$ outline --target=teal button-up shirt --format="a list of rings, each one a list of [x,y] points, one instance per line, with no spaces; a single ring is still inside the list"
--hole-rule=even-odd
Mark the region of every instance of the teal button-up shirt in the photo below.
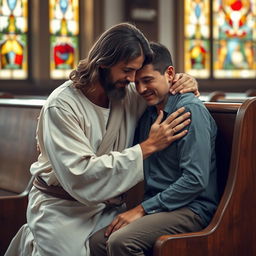
[[[188,207],[202,218],[205,225],[207,225],[216,209],[218,202],[218,196],[216,170],[215,147],[215,142],[217,130],[215,122],[202,102],[191,93],[170,95],[164,110],[165,116],[167,116],[182,106],[191,113],[191,124],[185,129],[188,129],[188,134],[182,138],[176,141],[164,150],[155,153],[148,158],[144,160],[145,192],[145,196],[142,205],[147,214],[151,214],[164,211],[171,211],[183,207]],[[148,136],[151,125],[155,120],[157,116],[156,108],[153,106],[147,108],[139,123],[137,130],[137,142],[145,140]]]

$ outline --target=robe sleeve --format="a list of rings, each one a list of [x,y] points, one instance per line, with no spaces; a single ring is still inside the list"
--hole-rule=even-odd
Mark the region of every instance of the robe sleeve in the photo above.
[[[88,138],[80,126],[76,116],[72,113],[62,108],[56,107],[48,107],[44,113],[43,136],[43,141],[46,153],[48,157],[54,172],[61,185],[68,193],[79,201],[87,205],[101,202],[117,196],[126,191],[143,179],[143,160],[141,148],[138,144],[121,152],[113,151],[109,153],[98,157],[93,151]]]

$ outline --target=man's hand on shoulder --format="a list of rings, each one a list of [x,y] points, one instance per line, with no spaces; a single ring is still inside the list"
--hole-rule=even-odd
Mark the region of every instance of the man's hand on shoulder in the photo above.
[[[176,73],[174,79],[173,78],[173,83],[170,89],[170,91],[172,94],[181,93],[193,92],[197,98],[198,96],[199,98],[200,94],[198,88],[198,84],[195,78],[188,74],[184,73]]]

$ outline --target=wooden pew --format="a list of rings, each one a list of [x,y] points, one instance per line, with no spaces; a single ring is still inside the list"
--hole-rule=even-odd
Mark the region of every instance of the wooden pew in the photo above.
[[[164,256],[171,255],[188,256],[192,255],[197,256],[227,256],[256,255],[256,146],[256,98],[252,98],[242,103],[204,103],[207,107],[216,121],[219,128],[217,143],[218,172],[220,191],[223,192],[221,200],[216,212],[210,224],[203,231],[176,235],[168,235],[162,236],[155,242],[154,251],[154,256]]]
[[[247,97],[252,97],[256,96],[256,89],[248,89],[245,93]]]
[[[225,98],[226,97],[226,93],[222,91],[215,91],[209,94],[209,102],[216,102],[220,100]]]
[[[0,98],[14,98],[14,97],[11,93],[5,92],[0,92]]]
[[[237,95],[228,95],[230,94],[222,91],[215,91],[209,94],[208,98],[210,99],[206,100],[210,102],[215,102],[238,103],[242,103],[246,101],[248,99],[254,97],[252,96],[256,96],[255,90],[248,90],[244,93],[240,93],[242,94],[238,97]]]
[[[222,198],[214,217],[208,227],[199,232],[178,235],[162,236],[156,241],[154,251],[154,256],[167,255],[172,255],[187,256],[192,254],[200,256],[205,255],[231,256],[235,255],[256,255],[256,246],[254,242],[256,239],[256,223],[255,219],[256,213],[256,194],[254,190],[256,179],[256,153],[255,148],[256,136],[254,132],[256,125],[256,97],[243,103],[205,103],[218,124],[219,132],[217,141],[218,173],[220,190],[223,194]],[[16,169],[15,165],[20,153],[24,158],[32,160],[25,163],[18,164],[19,168],[24,170],[21,166],[25,167],[25,172],[29,170],[30,164],[36,159],[35,148],[35,140],[34,140],[36,120],[40,110],[41,106],[32,107],[33,111],[30,112],[31,107],[18,107],[14,105],[7,107],[11,109],[9,113],[6,106],[0,103],[0,130],[2,137],[0,141],[0,185],[2,180],[3,166],[9,166],[9,171]],[[25,221],[25,214],[27,202],[27,194],[30,188],[30,184],[17,191],[11,191],[4,189],[7,195],[0,197],[0,223],[1,227],[0,238],[0,254],[4,252],[14,234]],[[12,133],[27,138],[28,144],[25,143],[23,154],[14,148],[14,144],[18,147],[18,143],[10,142],[4,135],[1,128],[6,126],[9,127],[16,127],[16,129],[5,132],[8,134]],[[127,203],[130,208],[138,204],[142,198],[143,194],[143,184],[142,182],[128,192]],[[7,160],[1,156],[4,154],[3,145],[10,145],[9,152],[14,155],[17,155],[17,158],[10,160],[8,165],[1,164]],[[35,121],[33,129],[27,128],[17,128],[27,126],[27,122],[31,124]],[[17,120],[21,121],[12,121],[8,125],[2,120]],[[9,219],[15,220],[13,226]],[[30,114],[21,115],[23,111]],[[13,116],[17,115],[17,118],[9,118]]]
[[[0,255],[3,255],[7,248],[11,240],[18,230],[26,220],[27,196],[32,184],[32,179],[29,170],[31,163],[35,161],[37,157],[35,134],[37,121],[42,104],[35,104],[28,100],[6,99],[0,99],[0,184],[0,251]]]

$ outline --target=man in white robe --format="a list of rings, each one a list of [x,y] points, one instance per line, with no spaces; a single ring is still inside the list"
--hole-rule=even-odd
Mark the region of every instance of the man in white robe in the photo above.
[[[146,107],[144,102],[137,93],[133,84],[135,73],[151,57],[151,51],[147,41],[141,32],[132,25],[124,23],[111,28],[104,33],[93,46],[86,59],[79,63],[78,68],[71,73],[69,80],[52,92],[42,109],[39,119],[37,130],[37,140],[41,152],[37,162],[31,165],[31,174],[41,178],[47,187],[63,189],[72,199],[65,199],[46,193],[35,187],[31,188],[27,213],[27,223],[18,232],[11,243],[5,255],[10,256],[21,255],[60,256],[80,256],[90,255],[88,243],[88,238],[96,231],[108,225],[119,212],[124,210],[124,204],[111,204],[113,198],[120,199],[120,195],[143,179],[143,160],[154,152],[162,149],[178,138],[185,135],[185,131],[174,135],[173,127],[178,131],[189,123],[185,120],[189,116],[184,114],[173,122],[173,118],[177,117],[182,111],[177,112],[172,118],[160,124],[162,116],[160,115],[151,132],[148,139],[140,144],[131,147],[136,123]],[[176,84],[177,90],[189,91],[197,91],[196,83],[191,89],[191,78],[184,75]]]

